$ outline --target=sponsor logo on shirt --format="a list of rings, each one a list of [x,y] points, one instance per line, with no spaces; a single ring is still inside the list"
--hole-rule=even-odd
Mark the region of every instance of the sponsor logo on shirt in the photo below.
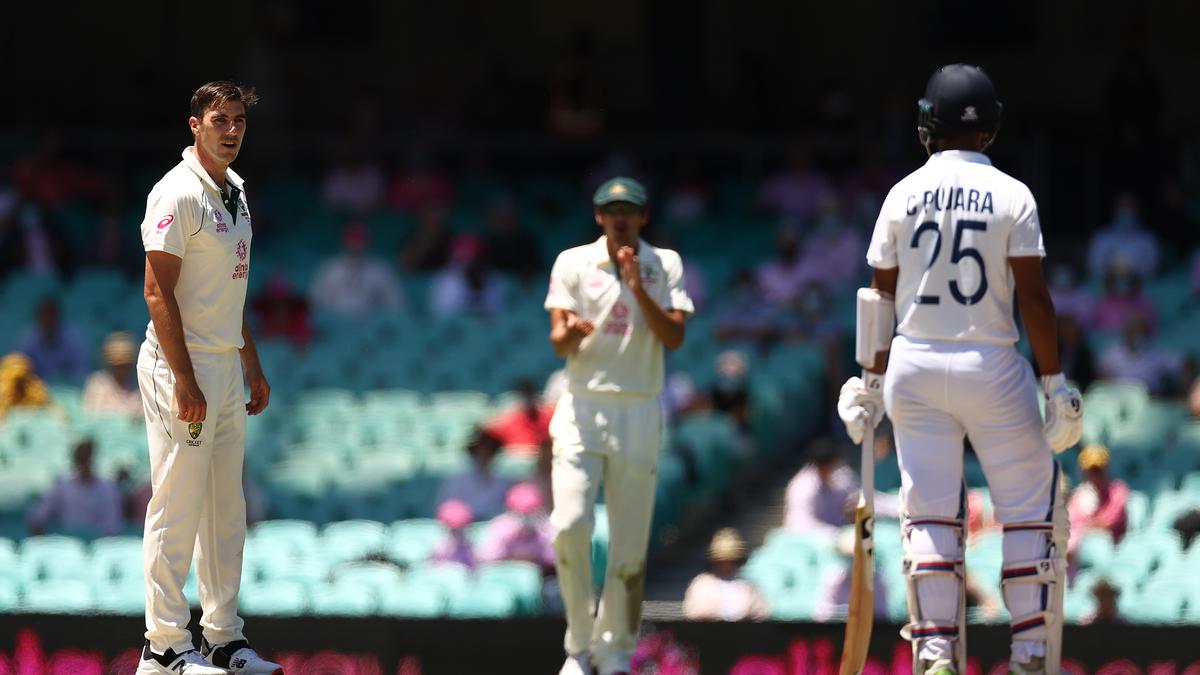
[[[214,211],[214,218],[216,221],[216,232],[222,233],[226,233],[229,231],[228,224],[224,221],[222,212],[218,209]]]
[[[169,227],[175,218],[174,214],[169,214],[162,218],[157,224],[157,229],[161,230]]]
[[[238,243],[235,250],[237,257],[241,262],[235,265],[231,278],[235,280],[242,279],[246,279],[248,276],[249,265],[245,261],[248,255],[248,246],[243,238]]]
[[[632,326],[628,321],[630,310],[629,306],[622,302],[618,301],[614,306],[610,315],[610,319],[604,327],[603,334],[608,335],[625,336],[631,334],[632,330]]]

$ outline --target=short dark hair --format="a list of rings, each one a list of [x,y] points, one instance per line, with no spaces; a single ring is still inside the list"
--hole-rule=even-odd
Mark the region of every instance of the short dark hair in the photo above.
[[[247,111],[259,101],[254,87],[242,85],[228,80],[220,80],[207,83],[198,88],[191,98],[190,107],[191,116],[202,118],[206,111],[231,101],[241,102]]]

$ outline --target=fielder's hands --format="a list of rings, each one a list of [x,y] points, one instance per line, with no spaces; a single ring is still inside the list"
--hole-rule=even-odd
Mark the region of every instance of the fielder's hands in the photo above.
[[[1043,433],[1048,444],[1055,453],[1059,453],[1077,444],[1082,434],[1082,400],[1080,392],[1076,389],[1067,385],[1064,375],[1059,374],[1042,377],[1043,390],[1046,400]]]
[[[262,412],[268,406],[270,394],[270,386],[261,370],[257,368],[252,368],[245,371],[244,378],[250,393],[250,400],[246,405],[246,410],[249,415],[256,415]]]
[[[586,337],[593,332],[595,328],[594,323],[590,320],[582,318],[574,314],[568,314],[565,325],[569,335],[580,338]]]
[[[638,292],[641,288],[641,275],[639,262],[635,250],[629,246],[623,246],[618,249],[617,256],[622,281],[629,287],[631,291]]]
[[[853,377],[849,378],[840,390],[837,406],[838,413],[846,427],[849,437],[857,444],[862,442],[868,421],[874,429],[881,421],[884,413],[883,394],[883,375],[865,372],[865,378]]]
[[[174,390],[177,418],[188,424],[205,421],[207,406],[205,397],[194,377],[175,380]]]

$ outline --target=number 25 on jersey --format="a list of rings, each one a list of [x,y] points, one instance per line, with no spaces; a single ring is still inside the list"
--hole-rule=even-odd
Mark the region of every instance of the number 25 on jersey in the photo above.
[[[982,300],[986,293],[988,286],[984,259],[978,249],[970,246],[962,246],[963,232],[967,230],[987,231],[987,221],[961,219],[956,222],[955,233],[949,263],[957,265],[965,258],[972,258],[980,268],[980,284],[971,295],[965,295],[958,281],[953,279],[948,282],[950,296],[961,305],[973,305]],[[914,230],[910,244],[912,248],[919,248],[922,236],[927,232],[931,232],[934,238],[933,247],[926,270],[932,269],[937,264],[942,242],[938,223],[934,221],[927,221],[922,223]],[[915,304],[930,305],[940,304],[940,296],[936,294],[917,294]]]

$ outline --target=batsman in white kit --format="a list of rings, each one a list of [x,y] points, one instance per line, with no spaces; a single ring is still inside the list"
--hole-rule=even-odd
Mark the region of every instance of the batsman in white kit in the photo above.
[[[594,196],[594,217],[604,234],[595,242],[561,252],[554,265],[545,307],[551,314],[550,340],[557,354],[566,358],[567,391],[558,402],[550,427],[553,443],[552,484],[554,508],[550,518],[555,534],[556,565],[567,617],[566,658],[560,675],[615,675],[628,675],[639,628],[645,577],[645,561],[654,502],[663,423],[658,398],[664,382],[664,347],[675,350],[684,342],[686,317],[695,310],[685,290],[681,258],[676,252],[651,246],[639,238],[648,217],[646,190],[630,178],[615,178],[601,185]],[[593,614],[591,547],[594,506],[601,481],[604,485],[610,530],[607,570],[597,613]]]
[[[927,163],[894,186],[883,204],[866,257],[874,272],[872,288],[859,290],[858,359],[867,369],[843,386],[837,407],[851,437],[860,441],[867,424],[877,425],[885,411],[891,417],[902,478],[904,569],[908,582],[909,622],[902,634],[913,643],[914,674],[963,675],[966,671],[965,632],[963,438],[967,436],[983,468],[998,521],[1003,527],[1002,593],[1011,617],[1012,646],[1010,673],[1060,673],[1068,521],[1059,466],[1053,455],[1077,443],[1082,427],[1081,394],[1066,383],[1059,366],[1054,308],[1043,277],[1041,258],[1045,255],[1036,204],[1028,187],[994,167],[985,153],[999,129],[1001,106],[990,78],[977,66],[955,64],[935,71],[919,104],[918,134],[930,157]],[[1040,416],[1034,370],[1014,348],[1019,336],[1013,316],[1014,294],[1041,374],[1046,420]]]
[[[242,478],[247,414],[257,414],[267,407],[270,390],[244,316],[251,241],[251,222],[242,179],[228,167],[238,155],[246,128],[246,112],[257,101],[253,89],[222,80],[201,86],[192,97],[189,123],[195,143],[183,150],[182,160],[151,189],[141,230],[146,256],[145,297],[151,318],[137,364],[148,437],[152,490],[145,521],[143,560],[146,588],[145,647],[136,673],[282,675],[281,667],[260,657],[247,643],[237,609],[246,526]],[[202,650],[193,649],[189,604],[182,591],[194,555],[197,569],[203,629]]]

